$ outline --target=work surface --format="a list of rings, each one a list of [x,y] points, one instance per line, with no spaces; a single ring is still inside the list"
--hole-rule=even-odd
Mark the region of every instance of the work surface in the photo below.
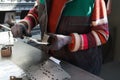
[[[4,61],[5,60],[9,60],[16,64],[17,65],[22,69],[23,69],[23,72],[27,67],[28,69],[28,66],[34,65],[40,63],[45,60],[49,58],[40,50],[27,44],[20,41],[19,41],[17,42],[16,42],[14,46],[12,48],[12,56],[8,58],[4,58],[0,56],[0,62]],[[63,62],[62,60],[61,64],[62,68],[71,76],[71,79],[69,80],[104,80],[102,79],[101,78],[94,75],[81,69],[70,64],[66,62]]]

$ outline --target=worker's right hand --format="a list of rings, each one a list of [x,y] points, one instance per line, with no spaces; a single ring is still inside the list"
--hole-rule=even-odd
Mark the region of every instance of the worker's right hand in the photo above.
[[[13,36],[14,37],[16,38],[19,37],[23,39],[25,35],[26,36],[30,36],[29,37],[31,36],[30,31],[29,32],[27,28],[24,24],[20,23],[16,23],[11,29]]]

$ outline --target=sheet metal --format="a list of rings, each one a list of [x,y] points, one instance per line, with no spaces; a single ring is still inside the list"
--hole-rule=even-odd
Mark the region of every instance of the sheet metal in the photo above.
[[[33,75],[37,77],[37,79],[40,80],[45,80],[43,79],[38,79],[41,78],[43,77],[44,74],[44,79],[45,78],[49,80],[55,80],[56,79],[61,80],[65,80],[61,78],[65,77],[64,78],[66,77],[71,79],[69,80],[103,80],[103,79],[88,72],[79,68],[68,63],[63,61],[60,62],[60,66],[59,67],[56,65],[59,65],[50,61],[49,60],[51,60],[47,58],[49,58],[49,56],[40,50],[36,48],[24,43],[20,41],[17,42],[16,41],[13,47],[12,53],[12,57],[4,58],[0,56],[0,62],[3,62],[4,60],[8,60],[12,61],[15,65],[19,66],[24,72],[25,70],[25,74],[28,69],[28,74],[32,74]],[[37,69],[39,69],[38,73],[39,72],[40,74],[37,74],[37,72],[38,71],[33,71],[31,70],[36,68],[33,67],[37,67]],[[46,61],[48,60],[48,62],[47,62],[43,65],[42,66],[42,62]],[[51,78],[52,79],[48,79],[48,76]],[[54,78],[52,78],[52,75],[54,75]],[[49,70],[51,74],[47,74],[49,73]],[[47,72],[45,73],[43,74],[43,72]],[[40,71],[41,68],[42,71]],[[59,68],[60,70],[60,71],[58,70]],[[48,72],[45,71],[47,70]],[[38,75],[36,76],[36,75],[36,74]],[[64,73],[64,77],[63,75]],[[27,80],[26,78],[25,80]]]
[[[51,60],[48,60],[40,64],[30,66],[26,71],[26,74],[29,79],[34,80],[70,80],[71,76],[66,72],[65,73],[64,69],[61,68],[60,65],[57,64]]]

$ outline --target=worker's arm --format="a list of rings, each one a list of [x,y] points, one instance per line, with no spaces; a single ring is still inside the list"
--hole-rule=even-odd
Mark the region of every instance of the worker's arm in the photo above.
[[[64,46],[67,44],[68,44],[70,51],[73,52],[80,50],[86,50],[90,48],[102,45],[106,43],[109,37],[108,21],[107,16],[106,6],[104,0],[95,0],[94,7],[92,12],[91,19],[90,29],[91,29],[89,33],[85,34],[83,34],[73,33],[69,36],[54,34],[51,36],[55,38],[54,39],[49,41],[51,42],[49,43],[53,43],[50,45],[50,49],[55,50],[59,50]]]
[[[33,27],[35,27],[38,23],[38,8],[37,10],[38,7],[37,0],[35,6],[31,9],[30,9],[28,13],[25,17],[25,18],[21,20],[12,27],[11,30],[13,34],[14,37],[21,37],[22,38],[25,34],[25,36],[29,36],[30,33]]]
[[[106,43],[109,37],[108,21],[107,16],[106,8],[104,0],[95,0],[94,8],[91,18],[91,24],[90,28],[91,26],[91,30],[90,32],[86,34],[82,34],[74,33],[71,34],[72,38],[71,44],[69,44],[69,47],[70,51],[74,52],[80,50],[85,50],[90,48],[93,47],[99,46]]]
[[[19,24],[20,23],[23,23],[28,29],[28,30],[32,31],[30,30],[38,24],[38,12],[37,7],[38,7],[37,3],[36,3],[33,8],[29,10],[28,14],[26,15],[24,19],[20,20]]]

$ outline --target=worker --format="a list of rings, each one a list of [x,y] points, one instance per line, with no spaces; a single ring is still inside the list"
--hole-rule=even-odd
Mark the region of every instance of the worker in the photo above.
[[[12,32],[14,37],[19,37],[23,38],[23,35],[29,36],[31,35],[29,35],[31,31],[36,25],[40,24],[41,33],[43,30],[49,35],[48,41],[50,44],[45,46],[49,48],[48,54],[55,57],[56,58],[66,61],[70,63],[87,71],[96,75],[99,75],[100,73],[102,62],[102,51],[101,46],[105,44],[107,41],[109,37],[109,32],[107,15],[106,6],[104,0],[57,0],[38,0],[36,5],[31,9],[30,10],[25,18],[21,20],[12,27]],[[44,26],[46,30],[42,29]]]

